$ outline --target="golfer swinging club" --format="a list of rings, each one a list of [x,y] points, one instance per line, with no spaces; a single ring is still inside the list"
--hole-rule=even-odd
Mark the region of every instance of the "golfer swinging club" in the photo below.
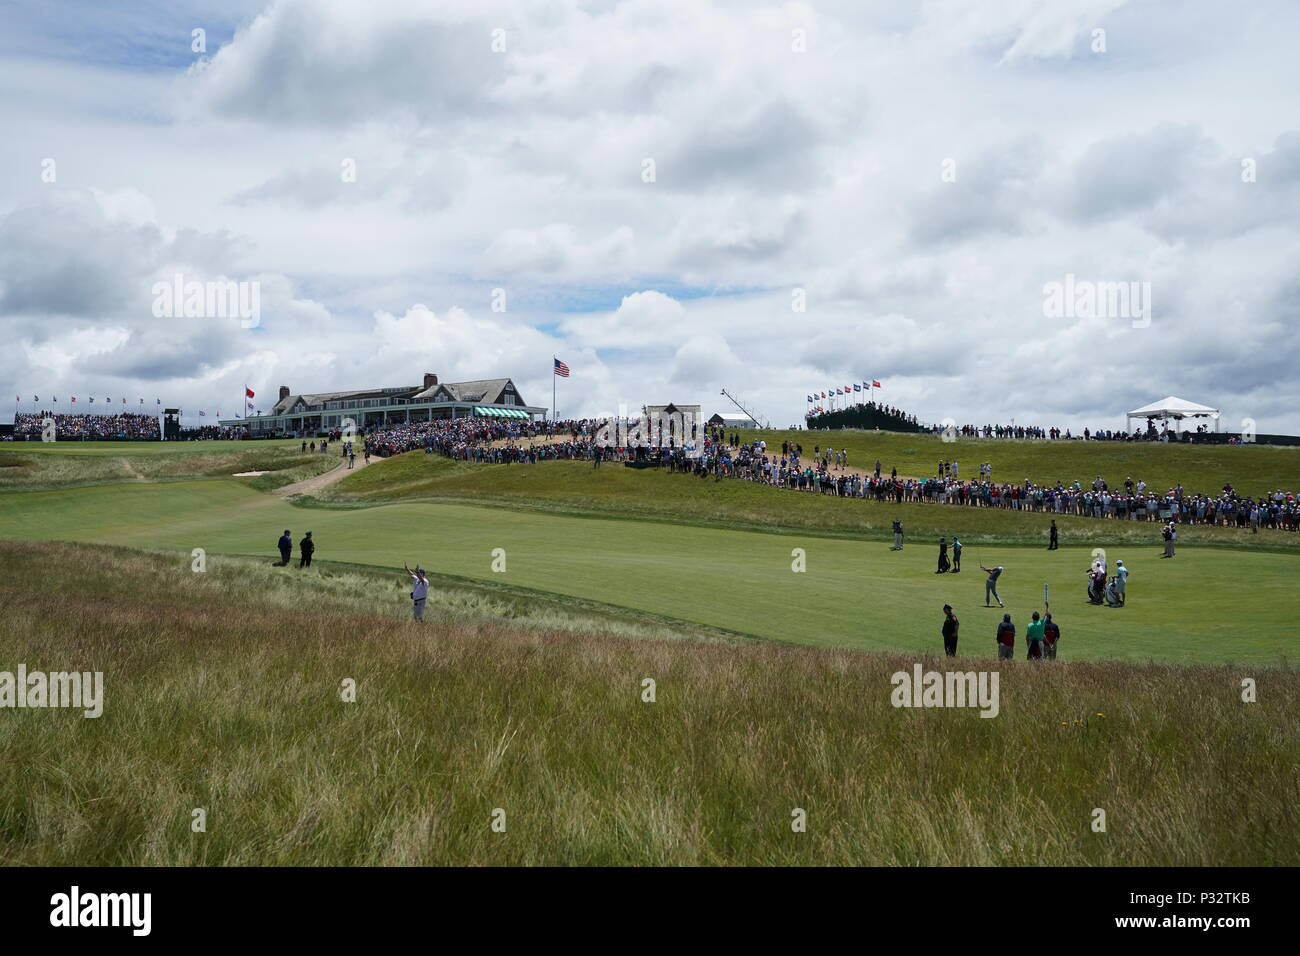
[[[413,573],[405,562],[404,569],[412,580],[413,620],[422,621],[425,609],[429,584],[424,568],[418,566]]]
[[[986,582],[986,607],[992,606],[988,603],[990,595],[997,601],[1000,608],[1005,606],[997,592],[997,582],[999,577],[1004,570],[1003,566],[997,566],[993,568],[989,568],[981,565],[981,570],[988,574]]]

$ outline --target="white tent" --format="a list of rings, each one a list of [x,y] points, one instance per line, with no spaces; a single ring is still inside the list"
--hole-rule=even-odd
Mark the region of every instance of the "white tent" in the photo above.
[[[1177,422],[1185,418],[1212,417],[1215,424],[1215,431],[1219,430],[1220,409],[1187,401],[1171,395],[1161,400],[1131,411],[1126,414],[1127,427],[1131,432],[1132,420],[1136,418],[1153,419],[1173,419]]]

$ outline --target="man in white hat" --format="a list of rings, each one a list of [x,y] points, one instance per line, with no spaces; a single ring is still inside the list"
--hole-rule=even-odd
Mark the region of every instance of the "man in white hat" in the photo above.
[[[426,604],[429,584],[425,570],[418,566],[413,572],[405,562],[403,567],[412,580],[413,620],[422,621]]]

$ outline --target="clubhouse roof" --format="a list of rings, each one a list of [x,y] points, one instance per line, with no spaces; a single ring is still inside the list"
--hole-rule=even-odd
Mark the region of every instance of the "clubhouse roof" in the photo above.
[[[527,405],[510,378],[501,378],[452,383],[439,382],[437,374],[425,373],[421,385],[370,388],[319,393],[292,393],[288,386],[280,386],[278,400],[267,414],[220,421],[222,425],[247,428],[253,435],[276,434],[300,434],[344,428],[349,419],[361,429],[414,421],[472,417],[526,420],[545,417],[547,408]]]

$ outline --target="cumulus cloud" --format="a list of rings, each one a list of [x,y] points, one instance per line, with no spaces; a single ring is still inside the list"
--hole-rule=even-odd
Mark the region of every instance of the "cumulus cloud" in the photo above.
[[[484,274],[506,276],[581,272],[586,275],[599,275],[622,270],[634,246],[632,230],[627,227],[619,227],[589,243],[581,242],[572,227],[564,223],[554,223],[535,229],[511,228],[493,239],[484,253],[482,267]]]
[[[725,338],[715,334],[694,335],[679,347],[674,355],[669,379],[670,383],[690,385],[702,391],[710,391],[736,374],[741,364]]]
[[[1092,144],[1074,166],[1072,187],[1067,200],[1070,213],[1085,221],[1143,212],[1182,193],[1197,168],[1213,158],[1214,145],[1193,126],[1163,125],[1155,129],[1112,137]]]
[[[161,261],[167,241],[155,224],[134,222],[114,215],[91,192],[80,190],[58,190],[47,196],[43,202],[19,206],[0,220],[0,314],[46,316],[92,315],[119,310],[142,297],[141,279]]]
[[[656,290],[645,290],[625,296],[618,307],[612,312],[589,314],[564,320],[560,328],[573,340],[587,346],[604,349],[621,350],[662,347],[677,340],[688,320],[682,304],[670,296]]]
[[[426,368],[452,379],[511,374],[533,401],[550,392],[550,355],[570,363],[566,413],[665,400],[715,402],[720,386],[745,392],[758,411],[783,424],[797,421],[813,388],[879,377],[887,400],[934,421],[959,408],[982,420],[1041,416],[1075,428],[1172,391],[1255,417],[1263,431],[1300,430],[1294,399],[1295,261],[1300,249],[1300,130],[1294,118],[1294,6],[1265,0],[1258,17],[1225,19],[1212,2],[1126,4],[1120,0],[913,0],[887,5],[631,0],[615,4],[302,0],[250,3],[209,31],[211,51],[194,57],[163,49],[172,31],[134,31],[139,15],[105,12],[128,54],[87,66],[98,51],[38,37],[42,21],[19,17],[18,32],[45,56],[40,65],[0,56],[1,114],[61,170],[58,183],[39,183],[27,155],[0,154],[0,328],[14,347],[0,351],[0,375],[19,382],[158,387],[188,406],[230,395],[246,381],[264,396],[283,381],[300,390],[415,381]],[[174,273],[260,282],[262,324],[159,321],[149,312],[151,283]],[[1043,285],[1071,273],[1086,281],[1151,281],[1155,315],[1143,330],[1122,319],[1056,320],[1043,315]],[[168,22],[210,22],[214,10],[180,3]],[[491,312],[492,289],[508,290],[508,312]],[[1092,50],[1096,28],[1107,30],[1107,51]]]
[[[238,33],[234,41],[191,68],[193,107],[232,118],[317,125],[343,126],[379,115],[407,112],[420,121],[431,122],[489,106],[488,86],[503,61],[491,51],[483,4],[439,3],[436,17],[415,4],[376,0],[365,4],[337,3],[323,5],[302,0],[279,0]]]
[[[1128,0],[1002,0],[972,3],[961,0],[931,0],[925,7],[924,30],[931,34],[936,43],[947,49],[992,47],[999,52],[999,62],[1006,63],[1021,59],[1069,58],[1075,51],[1081,34],[1099,25],[1107,15],[1126,4]]]

